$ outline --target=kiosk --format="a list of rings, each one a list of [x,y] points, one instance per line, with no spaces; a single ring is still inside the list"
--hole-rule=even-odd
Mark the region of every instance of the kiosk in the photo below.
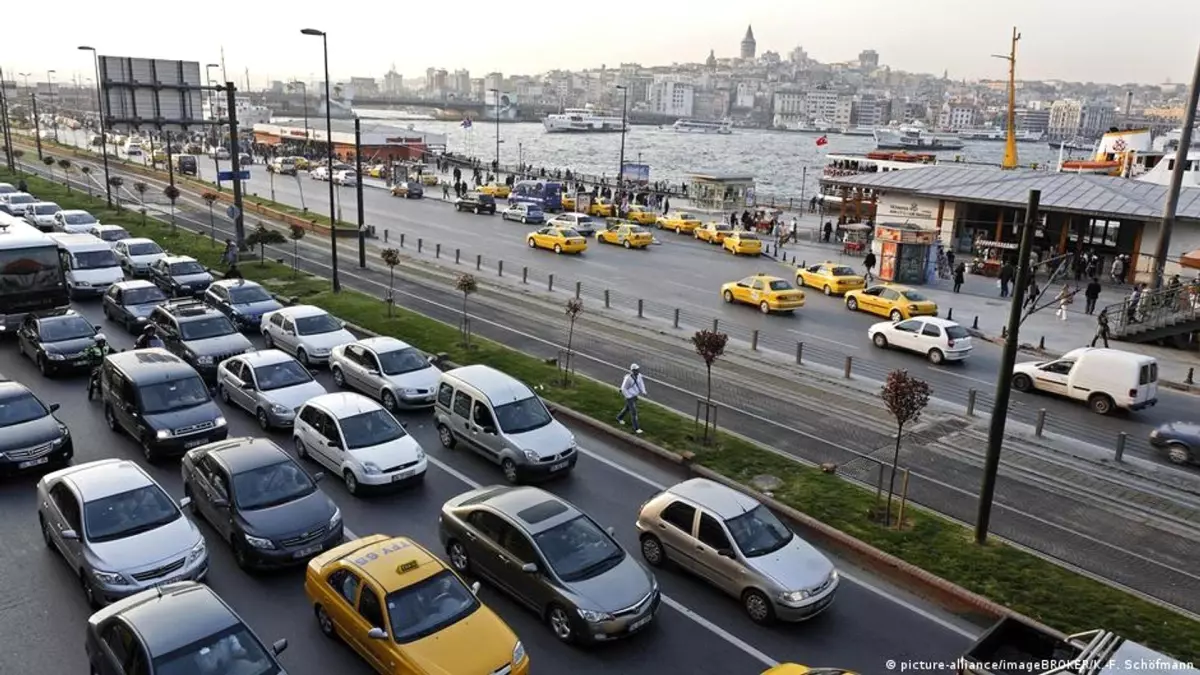
[[[746,209],[754,205],[754,194],[755,180],[752,176],[710,173],[697,173],[688,175],[687,190],[687,199],[699,210],[725,214]]]
[[[931,260],[931,251],[936,238],[934,231],[907,224],[877,224],[874,231],[873,248],[879,259],[879,279],[896,283],[920,285],[925,283],[928,276],[928,270]]]

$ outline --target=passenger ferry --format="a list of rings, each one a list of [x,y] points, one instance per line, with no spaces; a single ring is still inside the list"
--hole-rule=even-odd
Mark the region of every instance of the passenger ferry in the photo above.
[[[841,134],[847,136],[864,136],[862,137],[874,136],[875,128],[867,126],[859,126],[855,127],[843,127],[840,131]]]
[[[1111,131],[1104,134],[1096,145],[1092,157],[1088,159],[1076,159],[1064,160],[1060,157],[1059,170],[1065,172],[1085,173],[1118,176],[1135,177],[1148,170],[1147,162],[1157,162],[1165,153],[1153,151],[1152,136],[1150,129]]]
[[[565,109],[560,113],[548,115],[543,121],[545,131],[553,133],[587,133],[620,132],[626,129],[620,116],[614,116],[606,112],[588,107],[579,109]]]
[[[1145,172],[1138,175],[1132,175],[1136,180],[1165,186],[1169,185],[1175,165],[1174,151],[1152,162],[1135,165],[1142,166],[1149,165]],[[1182,184],[1183,188],[1200,188],[1200,148],[1192,147],[1187,155]]]
[[[958,137],[950,134],[941,134],[929,132],[924,126],[918,123],[906,126],[892,127],[876,129],[874,133],[878,150],[899,150],[924,152],[937,151],[958,150],[965,146]]]
[[[711,121],[688,119],[679,119],[673,125],[674,132],[687,133],[707,133],[728,134],[732,134],[732,124],[729,120],[717,121]]]
[[[1002,142],[1007,140],[1007,131],[1002,128],[986,128],[961,130],[958,135],[962,140],[977,141],[987,141]],[[1044,133],[1018,129],[1015,134],[1017,142],[1025,143],[1032,142],[1041,142],[1044,138]]]
[[[939,162],[935,154],[882,151],[876,151],[862,155],[840,154],[830,154],[826,156],[828,163],[823,169],[822,178],[833,178],[910,169],[935,165]],[[818,203],[835,204],[842,201],[835,188],[823,184],[817,195]]]

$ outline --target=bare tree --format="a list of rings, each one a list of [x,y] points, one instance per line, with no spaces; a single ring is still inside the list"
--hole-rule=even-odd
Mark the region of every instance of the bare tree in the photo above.
[[[112,189],[112,194],[115,208],[119,211],[121,210],[120,188],[124,185],[124,179],[120,176],[112,176],[107,180]],[[143,212],[143,221],[144,219],[144,210]]]
[[[208,190],[201,194],[201,199],[207,204],[210,218],[210,244],[215,245],[215,227],[214,204],[218,197],[217,193],[210,190]]]
[[[562,383],[565,385],[569,383],[571,372],[571,363],[573,355],[573,334],[577,318],[584,311],[584,304],[581,298],[571,297],[566,301],[565,308],[565,312],[569,322],[568,338],[566,348],[566,354],[562,372]]]
[[[296,224],[292,224],[289,229],[288,237],[293,243],[293,278],[298,274],[298,242],[303,239],[307,232],[306,228]]]
[[[141,203],[142,226],[146,224],[146,218],[147,212],[145,204],[145,194],[149,187],[144,181],[135,181],[132,186],[133,190],[138,194],[138,198]],[[115,176],[112,178],[120,178]],[[120,187],[115,185],[114,185],[114,187]]]
[[[385,264],[389,269],[389,277],[388,292],[386,300],[388,308],[388,317],[393,316],[394,298],[394,273],[395,267],[399,265],[401,261],[399,249],[393,248],[386,248],[381,253],[381,258]]]
[[[697,353],[705,363],[706,369],[706,397],[705,401],[708,412],[712,410],[712,383],[711,374],[714,363],[724,354],[728,339],[728,335],[724,333],[705,329],[695,332],[691,340]],[[704,423],[704,432],[703,439],[706,444],[710,441],[710,432],[711,424],[710,415],[706,411]]]
[[[65,179],[65,183],[68,194],[71,192],[71,178],[72,162],[68,159],[65,158],[57,160],[56,164],[62,169]]]
[[[170,220],[172,228],[174,229],[176,225],[175,215],[176,207],[176,202],[182,192],[174,185],[169,185],[164,188],[163,192],[169,201],[170,205]]]
[[[918,421],[924,409],[928,404],[931,393],[930,385],[923,380],[910,376],[906,370],[895,370],[890,372],[881,390],[881,395],[887,408],[896,421],[897,429],[893,462],[892,462],[885,518],[885,524],[890,525],[891,507],[894,494],[896,472],[903,434],[905,426]]]
[[[84,177],[84,183],[86,187],[88,196],[92,197],[92,188],[90,175],[92,171],[91,167],[87,165],[80,166],[80,171]]]
[[[461,331],[463,338],[463,346],[470,349],[471,331],[470,322],[468,314],[467,305],[469,296],[478,290],[478,283],[474,275],[467,273],[462,273],[456,278],[455,285],[456,290],[463,294],[463,301]]]

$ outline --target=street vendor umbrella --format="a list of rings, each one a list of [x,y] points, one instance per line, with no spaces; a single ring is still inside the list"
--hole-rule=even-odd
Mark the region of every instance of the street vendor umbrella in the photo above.
[[[1200,269],[1200,249],[1197,249],[1184,254],[1180,257],[1179,262],[1182,266],[1195,269]]]

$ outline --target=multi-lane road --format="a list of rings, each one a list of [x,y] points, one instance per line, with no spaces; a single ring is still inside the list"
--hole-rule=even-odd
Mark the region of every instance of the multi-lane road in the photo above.
[[[759,673],[776,660],[843,667],[862,672],[880,672],[887,660],[948,659],[961,654],[977,630],[864,573],[842,565],[847,578],[832,609],[809,623],[763,628],[750,623],[736,603],[692,579],[667,571],[657,575],[668,599],[653,631],[604,649],[580,650],[559,645],[536,617],[485,587],[481,596],[513,627],[527,646],[539,673],[659,673],[665,671],[730,675]],[[43,545],[36,526],[34,476],[0,482],[0,508],[5,514],[0,535],[0,633],[6,637],[0,653],[0,673],[61,673],[86,671],[81,635],[88,611],[74,576]],[[294,675],[326,673],[366,673],[370,670],[346,648],[321,637],[304,596],[300,571],[248,576],[236,568],[227,550],[203,524],[213,561],[209,583],[267,640],[285,637],[291,642],[283,661]],[[502,482],[496,469],[470,455],[441,449],[427,412],[404,415],[409,430],[430,454],[432,465],[423,487],[367,499],[352,497],[335,480],[321,483],[343,512],[347,527],[357,535],[380,533],[410,536],[439,552],[436,528],[437,511],[445,500],[474,486]],[[572,476],[544,486],[586,510],[601,523],[613,527],[624,545],[637,552],[633,523],[638,506],[658,490],[679,480],[671,470],[634,457],[577,427],[583,455]],[[61,403],[60,417],[70,426],[76,443],[76,463],[114,457],[144,462],[130,439],[108,432],[97,404],[86,401],[85,379],[46,379],[6,341],[0,343],[0,374],[27,384],[45,401]],[[183,496],[177,461],[144,467],[176,498]],[[75,307],[100,326],[118,348],[130,348],[133,338],[104,320],[96,304]],[[238,410],[225,409],[232,435],[262,435],[254,421]],[[290,439],[276,433],[273,440],[290,449]],[[321,382],[332,391],[332,382],[322,373]]]

